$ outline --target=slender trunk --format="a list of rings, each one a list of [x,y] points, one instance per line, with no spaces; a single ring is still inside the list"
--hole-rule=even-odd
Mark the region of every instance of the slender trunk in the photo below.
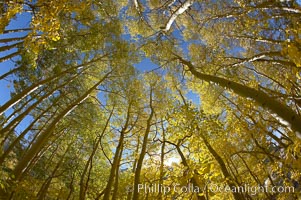
[[[85,179],[86,173],[88,170],[89,165],[92,166],[92,161],[95,154],[97,150],[99,145],[101,142],[103,136],[108,126],[114,110],[113,108],[106,122],[104,129],[102,131],[101,136],[100,134],[96,140],[94,147],[88,160],[89,161],[87,161],[81,176],[80,183],[80,194],[79,198],[80,200],[84,200],[86,195],[86,193],[88,186],[88,181],[87,179],[85,184]]]
[[[17,50],[19,51],[10,54],[3,57],[0,57],[0,63],[4,62],[14,57],[19,55],[21,52],[22,51]],[[1,111],[0,109],[0,113],[1,115]]]
[[[229,170],[232,175],[235,179],[236,183],[242,183],[242,181],[239,175],[239,174],[238,170],[236,166],[230,156],[229,162],[227,159],[226,162],[228,164]]]
[[[61,85],[57,86],[53,89],[51,90],[43,96],[41,97],[35,102],[27,108],[24,112],[19,115],[8,124],[1,130],[0,129],[0,134],[5,135],[9,135],[9,133],[12,129],[13,130],[23,119],[24,118],[29,114],[31,110],[35,109],[42,101],[50,96],[56,91],[61,88],[62,88],[76,79],[76,77],[80,74],[76,74],[75,76]],[[27,101],[24,106],[23,104],[22,107],[15,111],[11,116],[15,115],[18,112],[31,100]],[[0,143],[4,143],[4,142],[7,137],[2,141]],[[31,99],[35,99],[35,95],[34,97]],[[39,91],[39,93],[37,95],[41,93]],[[8,134],[6,134],[7,132]]]
[[[14,44],[3,46],[0,47],[0,53],[2,51],[6,51],[17,47],[22,44],[23,44],[23,42],[19,42]]]
[[[174,12],[173,13],[170,17],[168,21],[165,26],[166,27],[162,27],[163,31],[167,32],[168,31],[170,30],[171,26],[174,22],[178,16],[185,12],[193,3],[193,0],[186,0],[182,5],[178,7],[178,9]]]
[[[129,125],[130,115],[131,105],[132,107],[131,102],[128,107],[126,121],[124,126],[120,132],[120,135],[117,148],[116,149],[112,165],[109,177],[108,182],[105,189],[104,194],[103,200],[109,200],[110,198],[112,188],[114,181],[116,170],[117,167],[118,169],[118,163],[119,157],[123,147],[124,137]]]
[[[88,65],[101,60],[104,56],[108,55],[106,54],[101,57],[97,58],[86,63],[81,64],[67,69],[59,74],[56,74],[52,76],[33,84],[33,85],[30,86],[23,91],[17,94],[8,101],[3,105],[0,108],[0,115],[2,115],[5,111],[13,106],[29,95],[43,85],[61,77],[63,77],[62,76],[74,71],[76,69],[80,69]],[[2,62],[0,57],[0,63]]]
[[[4,120],[3,121],[0,125],[0,127],[4,127],[2,129],[0,129],[0,134],[2,135],[2,139],[0,139],[0,145],[3,145],[7,139],[8,139],[10,135],[11,136],[14,131],[12,130],[7,130],[5,127],[7,127],[8,124],[11,124],[11,122],[9,122],[11,118],[16,116],[18,112],[20,112],[22,110],[23,106],[24,106],[36,97],[44,91],[39,91],[38,93],[33,96],[35,97],[33,97],[25,102],[25,103],[22,104],[24,105],[19,105],[19,108],[15,110],[14,111],[11,115],[7,116],[8,117]]]
[[[198,128],[197,128],[200,134],[201,138],[202,138],[205,145],[211,154],[215,159],[218,163],[220,167],[224,177],[226,181],[230,188],[237,188],[235,184],[233,183],[232,178],[232,177],[229,172],[224,161],[223,160],[220,156],[213,148],[206,138],[201,132]],[[242,194],[238,192],[233,192],[232,194],[235,200],[242,200],[244,199],[243,194]]]
[[[301,117],[291,109],[288,107],[262,91],[237,83],[233,81],[222,78],[215,76],[201,73],[197,71],[192,63],[188,61],[177,55],[174,55],[179,59],[181,63],[186,65],[189,69],[192,74],[199,79],[203,80],[208,82],[215,83],[220,86],[230,89],[238,95],[242,97],[247,97],[252,99],[263,107],[268,109],[279,117],[279,120],[284,120],[295,133],[297,137],[301,139]]]
[[[73,186],[75,175],[74,173],[73,173],[70,184],[69,185],[70,190],[68,195],[66,199],[67,200],[69,200],[70,199],[72,194],[74,190],[74,186]]]
[[[237,154],[238,156],[242,161],[246,167],[249,172],[249,173],[257,183],[258,185],[263,186],[263,185],[260,181],[258,177],[252,172],[247,163],[244,159],[240,154]],[[271,198],[271,197],[267,191],[265,189],[264,192],[267,197],[267,198]]]
[[[95,200],[99,200],[102,195],[104,195],[105,191],[105,189],[103,190],[99,193],[95,199]]]
[[[14,121],[14,119],[12,119],[12,118],[17,116],[19,112],[20,114],[22,110],[24,110],[25,107],[32,101],[38,98],[43,92],[42,90],[41,90],[36,93],[30,96],[29,99],[24,100],[21,105],[21,103],[17,106],[19,107],[14,108],[14,111],[8,116],[3,121],[0,125],[0,127],[5,127],[1,130],[0,131],[0,135],[2,131],[4,134],[4,131],[3,131],[5,128],[6,127]]]
[[[45,144],[55,128],[55,127],[60,120],[61,120],[67,115],[81,103],[86,100],[93,91],[94,90],[104,81],[104,79],[108,77],[111,72],[109,72],[98,82],[80,97],[73,103],[66,108],[55,118],[53,120],[47,128],[40,134],[36,140],[36,141],[27,152],[24,156],[19,162],[15,168],[13,173],[15,177],[15,180],[18,180],[25,169],[29,163],[35,156]]]
[[[53,105],[50,106],[38,116],[37,116],[35,120],[31,122],[31,124],[19,135],[18,136],[8,147],[3,153],[0,158],[0,164],[1,166],[8,155],[21,140],[32,128],[37,121],[47,112],[51,109]],[[5,142],[7,138],[2,141]]]
[[[137,139],[137,143],[135,153],[134,159],[135,157],[132,169],[132,172],[134,175],[136,167],[137,163],[138,159],[137,161],[137,155],[139,154],[140,140],[138,136]],[[133,192],[131,187],[130,185],[126,186],[129,188],[127,198],[127,200],[130,200],[132,197]]]
[[[118,191],[119,179],[120,163],[121,161],[123,149],[123,144],[120,152],[120,153],[118,157],[117,168],[116,166],[115,176],[114,191],[112,196],[112,200],[113,200],[117,199],[118,195]]]
[[[25,174],[29,172],[39,160],[55,143],[58,139],[64,135],[60,133],[64,131],[62,131],[58,133],[53,141],[51,141],[51,143],[44,146],[31,160],[28,164],[26,168],[23,172],[19,178],[19,181],[23,181],[21,180],[23,179]],[[27,151],[23,154],[25,155],[27,152]]]
[[[5,135],[6,135],[19,125],[21,122],[30,112],[31,111],[36,108],[38,104],[39,104],[45,99],[50,96],[53,92],[54,92],[59,88],[55,88],[50,92],[46,93],[45,95],[41,97],[31,105],[22,113],[21,113],[7,124],[1,131],[0,129],[0,134]],[[35,99],[35,97],[39,95],[39,94],[43,92],[41,90],[37,95],[26,102],[18,109],[13,112],[6,120],[7,121],[13,116],[14,116],[19,112],[31,101]],[[1,141],[0,141],[1,144],[3,142]]]
[[[152,90],[151,88],[150,95],[150,106],[151,112],[147,121],[146,127],[143,140],[142,147],[135,172],[134,185],[133,200],[139,200],[139,195],[138,186],[140,183],[140,178],[142,167],[143,162],[146,152],[146,150],[148,142],[148,137],[150,130],[151,126],[151,122],[154,114],[154,110],[152,104]]]
[[[72,144],[73,143],[69,144],[65,152],[64,153],[61,157],[59,161],[56,165],[50,176],[49,176],[45,182],[41,187],[40,190],[37,195],[38,200],[42,200],[45,199],[47,192],[53,178],[55,177],[56,173],[63,162],[64,159]]]
[[[4,74],[0,76],[0,80],[1,80],[7,77],[8,76],[13,74],[19,70],[25,67],[21,66],[13,69],[12,69]]]
[[[163,142],[161,148],[160,167],[159,169],[160,173],[159,182],[159,186],[162,186],[163,185],[164,171],[164,164],[165,148],[165,130],[163,125],[163,121],[161,121],[162,136],[162,140]],[[161,190],[160,190],[158,195],[158,199],[161,200],[163,200],[163,195]]]
[[[277,137],[277,136],[272,133],[274,132],[267,132],[266,134],[270,136],[273,139],[280,145],[285,148],[287,148],[288,145],[284,144],[281,140],[281,139]],[[253,122],[253,124],[260,128],[264,131],[265,131],[265,127],[264,127],[254,119],[254,117],[249,114],[245,115]],[[230,99],[224,95],[223,96],[224,98],[236,107],[239,111],[239,112],[243,113],[243,112],[235,102],[234,102]],[[246,119],[243,118],[243,120],[241,117],[237,116],[238,115],[234,113],[234,114],[238,120],[242,121]]]
[[[53,178],[52,176],[49,176],[43,184],[40,189],[40,190],[37,195],[37,199],[40,200],[44,200],[46,197],[47,192]]]
[[[118,163],[120,152],[121,152],[124,140],[124,131],[122,131],[119,140],[118,145],[115,152],[114,159],[112,164],[112,168],[111,169],[109,178],[105,191],[103,200],[109,200],[111,195],[111,192],[115,176],[116,170],[117,167],[118,169]]]
[[[2,31],[4,32],[1,34],[4,34],[18,32],[18,33],[26,31],[30,31],[33,29],[31,28],[24,28],[20,29],[14,29]]]
[[[18,41],[23,40],[28,36],[23,36],[25,37],[18,37],[10,38],[6,38],[0,39],[0,43],[5,43]]]
[[[179,153],[180,156],[182,161],[182,164],[189,169],[190,168],[186,159],[186,158],[180,148],[179,143],[177,144],[178,145],[172,144],[175,145],[176,148],[178,153]],[[198,182],[195,176],[192,176],[191,181],[193,185],[199,187],[197,188],[202,188],[198,183]],[[207,199],[203,196],[200,196],[196,194],[197,195],[197,199],[200,200],[205,200]],[[203,192],[205,192],[204,190]]]

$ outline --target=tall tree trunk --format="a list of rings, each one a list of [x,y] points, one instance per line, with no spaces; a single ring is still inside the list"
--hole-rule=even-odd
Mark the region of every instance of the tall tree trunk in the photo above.
[[[87,179],[85,184],[85,178],[85,177],[88,170],[89,165],[92,166],[92,161],[95,154],[106,130],[108,126],[112,116],[114,109],[115,108],[113,108],[106,122],[105,126],[102,131],[101,136],[100,134],[97,138],[94,146],[90,156],[89,157],[88,161],[87,161],[81,176],[80,183],[80,194],[79,198],[80,200],[84,200],[86,195],[86,192],[88,187],[88,183],[89,179],[88,180]]]
[[[5,43],[18,41],[23,40],[28,36],[24,36],[22,37],[18,37],[10,38],[6,38],[0,39],[0,43]]]
[[[243,97],[247,97],[252,99],[264,108],[268,108],[272,112],[277,115],[280,119],[285,121],[288,125],[295,133],[297,137],[301,139],[301,117],[295,112],[287,106],[281,103],[267,94],[262,91],[237,83],[236,82],[219,77],[202,73],[197,71],[192,63],[175,54],[174,54],[180,62],[188,67],[190,72],[197,78],[211,83],[215,83],[220,86],[230,89],[238,95]]]
[[[116,168],[120,167],[118,165],[119,156],[121,155],[120,152],[122,151],[123,147],[124,140],[125,134],[128,128],[129,124],[131,108],[131,102],[130,102],[128,107],[126,121],[124,126],[120,132],[120,135],[117,148],[116,149],[112,165],[108,181],[106,188],[104,192],[104,196],[103,200],[108,200],[110,199],[112,187],[113,185],[116,172]]]
[[[116,166],[115,177],[114,187],[113,191],[114,191],[112,196],[112,200],[117,199],[118,195],[119,178],[120,166],[122,156],[123,148],[123,144],[122,147],[118,157],[117,168]]]
[[[3,33],[4,34],[18,32],[18,33],[26,31],[30,31],[33,29],[31,28],[22,28],[20,29],[16,29],[4,30]],[[28,36],[23,36],[26,37]]]
[[[162,186],[163,185],[164,171],[164,164],[165,148],[165,131],[162,119],[161,121],[162,137],[162,142],[160,158],[160,167],[159,169],[160,173],[159,182],[159,186]],[[161,200],[163,200],[163,195],[161,190],[160,190],[158,195],[158,199]]]
[[[72,176],[71,181],[69,185],[69,188],[70,190],[66,199],[67,200],[69,200],[71,198],[72,194],[74,191],[74,186],[73,185],[75,177],[75,173],[73,173]]]
[[[0,76],[0,80],[1,80],[7,77],[8,76],[13,74],[23,68],[25,67],[21,66],[20,67],[14,68],[9,71],[5,73]]]
[[[1,130],[0,129],[0,134],[5,134],[16,127],[30,112],[31,111],[37,107],[42,101],[51,96],[54,92],[70,83],[74,80],[75,80],[78,75],[77,73],[75,76],[71,77],[72,78],[66,81],[66,82],[61,85],[55,87],[48,92],[44,95],[39,98],[38,100],[28,107],[25,111],[20,114],[15,118]],[[19,109],[16,111],[15,112],[19,111]]]
[[[59,161],[56,165],[50,176],[49,176],[41,187],[40,190],[37,195],[38,200],[42,200],[45,199],[47,192],[53,178],[55,177],[56,173],[63,162],[64,159],[69,150],[73,143],[71,142],[68,146],[66,150],[62,156],[61,157]]]
[[[146,152],[146,150],[148,142],[148,137],[150,130],[151,126],[151,122],[154,114],[154,110],[152,104],[152,89],[151,87],[150,96],[150,107],[151,111],[148,120],[147,118],[147,122],[143,140],[142,147],[135,172],[134,185],[133,200],[139,200],[139,197],[138,186],[140,183],[140,178],[142,167],[143,162]]]
[[[15,105],[27,96],[29,95],[43,85],[61,77],[63,77],[62,76],[74,71],[76,68],[77,70],[89,65],[90,64],[94,63],[103,59],[103,57],[107,56],[107,54],[104,55],[98,58],[96,58],[86,63],[81,64],[67,69],[59,74],[56,74],[52,76],[40,81],[36,83],[35,83],[14,96],[8,101],[3,105],[0,108],[0,115],[1,115],[8,109]],[[0,63],[3,62],[0,57]]]
[[[137,143],[135,153],[134,159],[135,157],[134,162],[132,168],[132,172],[134,175],[136,167],[137,163],[138,159],[137,161],[137,155],[139,154],[140,140],[138,136],[137,139]],[[132,188],[129,184],[127,187],[128,187],[128,191],[127,200],[130,200],[132,198],[133,192]]]
[[[201,137],[202,138],[205,145],[211,154],[215,159],[218,163],[220,167],[224,177],[226,180],[226,181],[230,188],[237,188],[237,187],[234,183],[232,179],[232,177],[229,172],[227,168],[225,163],[221,157],[214,149],[203,134],[201,132],[197,126],[197,129]],[[238,192],[232,192],[232,194],[235,200],[241,200],[245,199],[243,196],[243,194]]]
[[[114,159],[112,164],[112,168],[111,169],[109,178],[105,191],[103,200],[109,200],[111,195],[111,192],[114,181],[116,170],[117,167],[118,169],[118,163],[120,152],[121,152],[124,140],[124,133],[122,130],[119,140],[118,145],[115,152]]]
[[[52,108],[53,104],[50,106],[36,117],[25,130],[19,135],[17,137],[14,141],[10,143],[8,147],[5,149],[3,153],[0,157],[0,165],[2,165],[4,161],[9,154],[14,148],[21,140],[32,128],[39,119],[47,112]],[[3,141],[2,146],[7,139],[6,137]]]
[[[183,165],[189,169],[190,168],[186,159],[186,158],[180,148],[180,143],[179,141],[177,145],[176,145],[172,143],[170,144],[172,144],[176,147],[177,151],[179,154],[181,158]],[[196,176],[192,176],[191,181],[193,185],[199,187],[197,188],[202,188],[198,183],[195,177]],[[200,200],[205,200],[207,199],[203,196],[200,196],[196,194],[197,195],[197,199]],[[204,190],[203,192],[205,192]]]
[[[14,48],[18,47],[19,45],[23,44],[23,42],[19,42],[14,44],[3,46],[0,47],[0,53],[2,51],[6,51],[11,49]]]
[[[36,140],[36,141],[26,153],[23,158],[19,161],[15,168],[13,173],[15,177],[15,180],[18,180],[25,169],[31,160],[31,159],[35,157],[35,156],[45,144],[46,143],[48,138],[50,137],[58,122],[64,118],[67,115],[75,108],[81,103],[86,100],[93,91],[94,90],[108,77],[111,72],[109,72],[99,81],[92,87],[87,91],[73,103],[66,108],[56,117],[53,120],[45,130],[40,134]]]
[[[18,50],[18,51],[15,52],[10,54],[3,57],[0,57],[0,63],[4,62],[14,57],[19,55],[19,54],[22,52]],[[0,114],[2,114],[1,111],[0,109]]]

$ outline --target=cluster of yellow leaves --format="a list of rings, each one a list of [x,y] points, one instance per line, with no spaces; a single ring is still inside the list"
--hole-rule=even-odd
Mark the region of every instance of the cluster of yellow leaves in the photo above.
[[[288,147],[288,150],[285,157],[286,158],[285,163],[292,166],[293,168],[298,170],[299,172],[301,169],[301,159],[297,159],[301,157],[301,142],[298,140],[292,145]],[[300,172],[299,175],[300,177]]]
[[[82,2],[72,2],[68,0],[55,1],[39,0],[36,5],[39,7],[39,12],[33,16],[32,23],[31,23],[33,30],[37,33],[42,32],[44,37],[51,40],[56,41],[60,40],[60,36],[61,37],[59,32],[60,28],[60,17],[59,19],[60,14],[69,13],[80,13],[87,9],[90,4],[89,1],[84,3]],[[47,43],[44,39],[40,39],[40,43]]]
[[[198,84],[198,82],[190,82],[192,83],[188,83],[189,88],[193,91],[198,94],[200,94],[202,106],[204,113],[209,114],[218,114],[222,112],[223,106],[221,103],[220,98],[220,97],[224,90],[222,87],[220,87],[204,82],[202,84]]]
[[[7,3],[8,8],[6,13],[2,16],[1,15],[0,22],[0,33],[4,33],[2,32],[4,31],[6,26],[8,25],[11,20],[16,14],[21,12],[22,10],[22,2],[24,1],[20,1],[14,0],[15,1],[10,1]]]
[[[293,43],[288,43],[288,44],[286,48],[288,57],[295,63],[297,67],[301,67],[301,48],[295,44]],[[300,40],[300,45],[301,43],[301,38]]]
[[[295,29],[287,30],[287,33],[294,36],[294,37],[293,41],[288,41],[284,44],[283,49],[283,54],[287,54],[287,55],[290,59],[292,61],[296,64],[297,67],[301,67],[301,47],[300,49],[301,40],[300,36],[301,32],[301,23],[299,22],[298,22],[294,25],[297,25],[293,28]],[[297,77],[300,78],[299,74],[297,74]]]
[[[30,60],[35,61],[40,51],[45,48],[51,48],[50,44],[52,40],[53,41],[58,41],[62,38],[60,17],[67,14],[71,16],[72,14],[79,15],[86,10],[89,10],[89,6],[92,5],[90,1],[83,2],[66,0],[56,1],[39,0],[34,6],[40,9],[36,12],[33,17],[31,23],[32,32],[28,34],[28,36],[24,42],[24,46],[27,50],[30,55]],[[19,10],[15,12],[21,12],[20,8]]]

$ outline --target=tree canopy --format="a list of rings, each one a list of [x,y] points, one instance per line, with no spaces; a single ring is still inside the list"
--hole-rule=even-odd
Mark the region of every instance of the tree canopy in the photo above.
[[[203,1],[193,0],[144,1],[138,0],[121,1],[69,0],[8,0],[0,3],[0,86],[10,84],[9,88],[1,88],[0,109],[0,199],[81,199],[113,199],[198,199],[202,200],[227,199],[241,200],[246,199],[301,199],[301,8],[301,2],[297,0],[284,1],[210,0]],[[9,96],[4,98],[4,92],[10,92]]]

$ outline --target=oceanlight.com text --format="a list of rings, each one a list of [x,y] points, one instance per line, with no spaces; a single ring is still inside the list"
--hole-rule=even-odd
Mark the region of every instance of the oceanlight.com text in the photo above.
[[[227,185],[220,184],[216,184],[210,183],[212,184],[207,184],[208,190],[214,193],[226,193],[230,192],[235,193],[247,193],[251,195],[255,195],[259,193],[293,193],[295,192],[295,188],[292,186],[252,186],[248,184],[245,184],[241,186],[237,186],[231,187]]]
[[[241,186],[235,186],[231,187],[227,185],[221,184],[207,183],[202,189],[198,186],[194,186],[193,184],[189,184],[184,186],[179,184],[166,185],[160,184],[151,184],[153,185],[145,184],[138,184],[138,192],[141,193],[158,193],[167,194],[171,192],[190,193],[201,193],[206,190],[208,191],[208,190],[213,193],[247,193],[251,195],[255,195],[259,193],[294,193],[296,189],[292,186],[252,186],[248,184],[245,184]],[[129,190],[130,186],[128,189]]]

